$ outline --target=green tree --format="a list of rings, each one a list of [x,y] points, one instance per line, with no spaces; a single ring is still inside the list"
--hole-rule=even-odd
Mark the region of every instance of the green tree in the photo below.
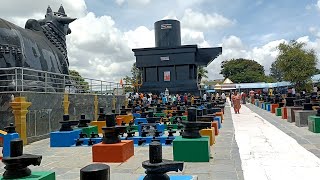
[[[274,61],[271,65],[270,72],[270,76],[275,79],[275,80],[279,82],[283,81],[283,73],[279,68],[278,61]]]
[[[133,63],[131,70],[131,75],[133,76],[125,76],[123,79],[125,83],[124,87],[126,92],[130,92],[133,91],[137,92],[139,88],[139,84],[140,86],[142,83],[142,73],[140,69],[136,67],[136,63],[137,62]]]
[[[305,49],[305,43],[298,42],[293,40],[288,43],[282,43],[278,46],[279,54],[276,60],[280,71],[283,72],[283,79],[292,83],[298,91],[300,91],[309,87],[310,87],[310,82],[311,76],[316,73],[316,69],[317,59],[315,51],[312,49]]]
[[[197,73],[198,71],[198,81],[201,82],[202,78],[208,78],[207,74],[208,74],[207,68],[206,70],[203,66],[198,66]]]
[[[89,83],[85,81],[85,79],[81,76],[79,72],[75,70],[71,70],[70,69],[69,74],[76,85],[76,88],[81,91],[86,92],[89,90]]]
[[[264,73],[264,67],[257,62],[256,61],[247,59],[240,58],[238,59],[234,59],[223,61],[221,64],[221,70],[220,74],[221,74],[226,78],[230,78],[233,82],[238,83],[245,83],[262,82],[266,80],[266,77]]]

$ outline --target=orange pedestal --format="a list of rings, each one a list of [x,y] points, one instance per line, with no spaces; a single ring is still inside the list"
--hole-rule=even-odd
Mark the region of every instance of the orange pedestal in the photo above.
[[[119,143],[113,144],[101,144],[103,143],[96,144],[92,146],[92,156],[93,162],[113,162],[115,163],[124,162],[134,155],[134,144],[132,140],[123,140]]]
[[[133,120],[133,115],[118,115],[117,118],[122,118],[123,119],[122,122],[123,120],[126,124],[130,124],[128,123]]]
[[[200,130],[201,137],[202,136],[207,136],[209,137],[210,145],[211,147],[215,142],[215,128],[213,127],[210,129],[204,129]]]
[[[90,124],[90,125],[95,126],[97,126],[98,130],[98,132],[99,134],[103,132],[102,130],[103,129],[101,128],[106,126],[106,121],[92,121]]]
[[[286,107],[282,107],[281,109],[282,113],[282,119],[287,119],[287,108]]]
[[[123,118],[121,118],[117,117],[116,120],[117,125],[119,125],[120,126],[123,120]]]
[[[221,118],[221,123],[222,123],[224,119],[223,114],[223,112],[217,112],[216,111],[215,116],[220,116]]]
[[[271,104],[271,113],[275,113],[275,109],[279,107],[279,104]]]
[[[215,136],[217,136],[219,134],[218,123],[217,121],[213,121],[212,124],[213,129],[214,127],[215,132]]]

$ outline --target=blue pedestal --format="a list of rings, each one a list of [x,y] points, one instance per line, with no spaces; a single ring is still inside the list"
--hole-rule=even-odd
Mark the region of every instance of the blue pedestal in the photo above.
[[[165,130],[165,126],[164,124],[154,123],[149,123],[151,124],[145,123],[141,123],[143,124],[139,124],[138,128],[139,136],[141,136],[141,134],[142,128],[140,127],[147,125],[154,126],[156,130],[157,129],[159,131],[163,132],[159,134],[161,135],[159,136],[163,135],[163,134]]]
[[[139,136],[134,136],[136,137],[128,138],[127,140],[133,140],[134,144],[138,144],[138,142],[140,139],[144,139],[147,141],[144,143],[148,144],[151,143],[151,142],[153,138],[152,136],[143,137]],[[160,140],[160,143],[165,144],[165,140],[167,139],[167,136],[160,136],[162,137],[157,137],[155,138]],[[175,136],[169,138],[174,140],[175,138]],[[125,140],[127,139],[124,137],[123,137],[120,139]]]
[[[51,132],[50,135],[50,147],[69,147],[73,145],[75,145],[75,139],[79,138],[79,135],[81,131],[81,129],[75,129],[72,131],[59,131]]]
[[[170,175],[169,178],[170,176],[170,180],[193,180],[194,179],[193,176],[181,175],[182,176],[174,175]],[[144,180],[142,179],[146,176],[140,176],[138,180]]]
[[[141,114],[137,113],[133,113],[133,117],[136,118],[140,118],[141,116]]]
[[[265,103],[262,103],[261,105],[261,109],[264,109],[265,105]]]
[[[145,118],[136,118],[135,117],[134,122],[135,125],[139,125],[139,123],[148,123],[147,119]]]
[[[102,142],[102,138],[100,137],[98,138],[91,138],[93,142],[94,140],[94,144],[97,144]],[[90,138],[82,138],[79,140],[83,140],[83,145],[88,146],[88,142]],[[76,140],[77,139],[74,139],[74,143]]]
[[[214,116],[214,121],[217,121],[218,123],[218,129],[222,128],[221,127],[221,117],[219,116],[215,117]]]
[[[271,104],[267,104],[266,106],[266,110],[270,112],[271,110]]]
[[[3,157],[10,157],[10,141],[14,139],[19,138],[19,134],[17,133],[8,133],[10,134],[3,135],[1,134],[2,139],[3,137]]]

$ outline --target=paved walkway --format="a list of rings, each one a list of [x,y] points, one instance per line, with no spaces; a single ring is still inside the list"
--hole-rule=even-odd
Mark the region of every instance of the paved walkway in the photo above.
[[[299,179],[319,179],[320,165],[320,159],[300,145],[296,140],[291,137],[245,106],[241,107],[240,114],[234,114],[232,111],[232,119],[233,119],[237,143],[238,143],[244,177],[247,180],[281,180],[288,179],[292,180]],[[271,113],[264,116],[273,118]]]

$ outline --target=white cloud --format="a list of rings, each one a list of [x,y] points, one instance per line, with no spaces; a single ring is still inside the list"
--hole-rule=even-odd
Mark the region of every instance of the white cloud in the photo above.
[[[235,24],[235,21],[230,20],[227,18],[221,15],[216,13],[210,14],[204,14],[200,12],[196,12],[191,9],[186,9],[182,18],[181,21],[183,27],[192,29],[201,30],[214,30],[220,28],[229,26]]]
[[[116,0],[116,3],[121,6],[122,5],[127,2],[129,5],[130,6],[137,6],[146,5],[150,3],[152,1],[150,0]]]
[[[318,0],[316,5],[320,10],[320,0]]]

